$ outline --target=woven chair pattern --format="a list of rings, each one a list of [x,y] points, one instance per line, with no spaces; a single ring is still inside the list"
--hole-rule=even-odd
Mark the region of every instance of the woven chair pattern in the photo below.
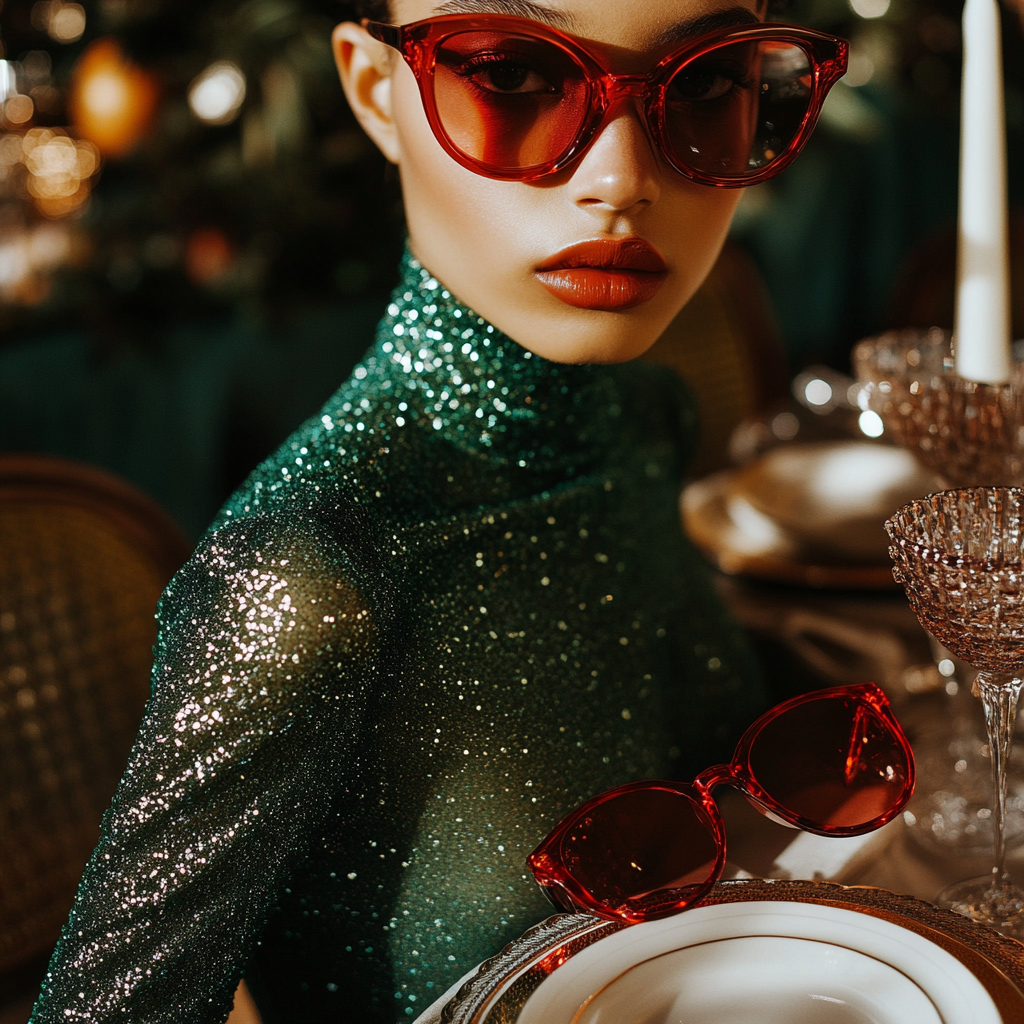
[[[4,462],[0,458],[0,974],[50,949],[67,917],[82,870],[98,838],[100,822],[122,772],[147,699],[155,633],[154,611],[175,557],[160,557],[153,542],[139,543],[147,528],[140,520],[146,501],[135,495],[126,517],[119,484],[104,497],[117,514],[112,516],[93,485],[85,502],[75,502],[75,484],[4,492]],[[183,556],[183,542],[172,532],[169,546]],[[158,533],[167,524],[158,517],[149,532]],[[129,518],[140,522],[136,529],[125,528]]]

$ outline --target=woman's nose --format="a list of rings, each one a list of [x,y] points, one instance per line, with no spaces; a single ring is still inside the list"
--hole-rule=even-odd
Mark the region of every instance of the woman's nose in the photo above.
[[[627,96],[621,98],[609,114],[609,118],[576,167],[569,182],[571,199],[577,204],[592,209],[622,213],[654,203],[660,197],[662,172],[659,160],[653,149],[635,99]]]

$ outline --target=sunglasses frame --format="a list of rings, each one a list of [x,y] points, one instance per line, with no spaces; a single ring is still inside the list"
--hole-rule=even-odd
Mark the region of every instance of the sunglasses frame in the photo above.
[[[787,700],[764,713],[744,732],[729,763],[707,768],[690,783],[656,780],[632,782],[593,797],[560,821],[526,860],[540,888],[558,909],[576,912],[586,910],[606,918],[634,923],[661,918],[682,911],[702,900],[720,878],[726,858],[726,838],[724,822],[711,790],[724,783],[736,788],[774,820],[820,836],[840,838],[863,835],[890,822],[903,810],[913,793],[916,777],[913,753],[904,732],[893,715],[888,698],[878,685],[868,683],[818,690]],[[763,729],[791,710],[807,703],[831,698],[854,701],[883,720],[906,759],[908,771],[902,792],[889,811],[859,826],[826,826],[794,813],[767,794],[755,777],[749,761],[753,746]],[[612,906],[593,896],[567,869],[560,850],[563,838],[581,818],[608,801],[632,792],[648,790],[663,791],[689,798],[696,813],[716,843],[717,856],[706,882],[687,887],[686,895],[651,906],[647,897],[643,907],[629,905],[636,897]],[[680,890],[664,889],[666,895]]]
[[[534,181],[561,171],[583,155],[618,107],[620,98],[634,96],[641,102],[646,130],[667,162],[682,175],[699,184],[728,188],[746,187],[763,182],[791,165],[813,130],[830,87],[847,71],[848,43],[842,39],[798,26],[771,23],[725,28],[696,37],[668,54],[646,75],[622,75],[609,72],[583,43],[547,25],[513,15],[444,15],[400,26],[363,19],[362,25],[371,36],[400,52],[416,78],[423,106],[434,137],[454,160],[471,171],[496,180]],[[464,31],[489,31],[497,29],[544,40],[561,49],[585,73],[590,113],[562,153],[550,161],[525,168],[509,169],[472,158],[457,147],[441,123],[433,87],[438,47],[447,39]],[[809,55],[813,66],[811,94],[803,121],[786,150],[760,170],[744,176],[712,175],[687,166],[673,157],[665,124],[665,96],[669,83],[682,66],[724,44],[769,40],[797,45]]]

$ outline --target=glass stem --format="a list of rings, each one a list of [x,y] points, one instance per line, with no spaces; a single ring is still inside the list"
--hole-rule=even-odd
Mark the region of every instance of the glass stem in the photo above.
[[[990,746],[994,799],[995,864],[993,868],[993,887],[998,888],[1002,885],[1004,874],[1005,842],[1004,831],[1009,759],[1012,747],[1017,703],[1024,680],[1008,674],[980,672],[974,682],[973,693],[982,700]]]

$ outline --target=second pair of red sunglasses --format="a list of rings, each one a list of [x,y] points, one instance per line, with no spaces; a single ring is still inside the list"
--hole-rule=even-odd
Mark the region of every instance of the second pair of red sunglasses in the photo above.
[[[725,829],[711,790],[720,783],[734,786],[766,814],[796,828],[822,836],[845,837],[865,834],[891,821],[904,807],[914,791],[915,769],[911,748],[881,689],[872,683],[817,691],[789,700],[763,715],[744,734],[730,763],[709,768],[690,783],[651,781],[631,783],[594,797],[560,822],[528,858],[528,865],[547,896],[560,909],[590,911],[604,917],[635,923],[671,915],[702,900],[722,874],[726,853]]]
[[[460,164],[486,177],[530,182],[562,170],[583,155],[625,98],[638,104],[650,136],[671,166],[695,183],[739,188],[765,181],[791,164],[813,130],[828,90],[847,69],[847,42],[794,25],[761,24],[727,28],[696,37],[664,57],[645,75],[614,74],[581,41],[533,20],[503,15],[447,15],[399,26],[364,20],[367,32],[400,52],[416,76],[426,117],[439,144]]]

